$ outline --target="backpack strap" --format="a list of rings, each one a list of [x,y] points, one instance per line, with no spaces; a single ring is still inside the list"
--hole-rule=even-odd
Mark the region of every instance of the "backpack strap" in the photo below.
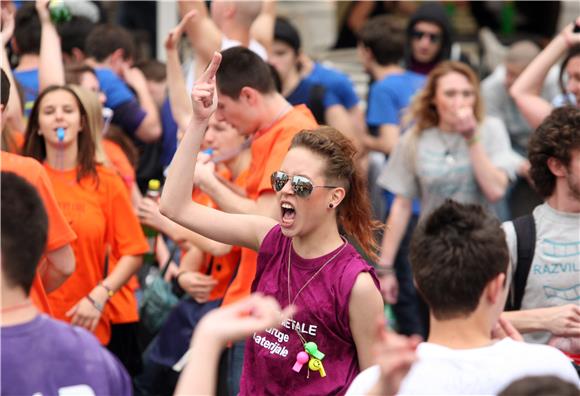
[[[514,218],[513,223],[516,235],[517,247],[517,260],[516,269],[506,304],[506,310],[520,310],[528,277],[535,252],[536,238],[536,228],[534,219],[532,213],[515,219]]]
[[[321,84],[314,84],[311,88],[309,92],[309,96],[307,104],[309,108],[314,116],[317,122],[321,125],[325,125],[325,114],[324,99],[326,92],[326,88]]]

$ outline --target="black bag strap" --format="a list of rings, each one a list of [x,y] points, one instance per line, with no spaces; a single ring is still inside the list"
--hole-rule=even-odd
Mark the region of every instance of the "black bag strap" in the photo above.
[[[516,269],[508,297],[506,304],[506,310],[520,310],[528,277],[535,252],[536,238],[536,228],[534,219],[532,214],[528,214],[517,218],[512,221],[516,233],[517,249],[517,260]]]
[[[160,274],[161,278],[164,278],[165,274],[167,271],[171,262],[173,259],[178,248],[178,247],[176,244],[171,248],[170,253],[170,254],[164,265],[161,270]]]
[[[316,84],[311,87],[309,92],[309,96],[307,104],[312,113],[319,124],[324,125],[325,123],[325,116],[324,97],[326,92],[326,88],[320,84]]]

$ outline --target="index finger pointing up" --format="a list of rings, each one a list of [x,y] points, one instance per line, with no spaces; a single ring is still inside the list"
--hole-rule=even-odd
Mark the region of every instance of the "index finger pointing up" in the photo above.
[[[222,57],[221,53],[217,52],[214,52],[212,59],[209,65],[205,71],[202,74],[199,80],[201,82],[209,82],[214,79],[218,69],[221,62]]]

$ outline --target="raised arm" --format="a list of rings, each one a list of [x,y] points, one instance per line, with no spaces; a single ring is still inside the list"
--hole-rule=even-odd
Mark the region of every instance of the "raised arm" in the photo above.
[[[191,104],[191,100],[187,92],[185,80],[183,76],[179,58],[178,47],[179,41],[186,27],[196,13],[194,10],[187,13],[180,22],[169,34],[165,42],[167,58],[167,83],[170,103],[173,116],[180,130],[185,131],[192,116]]]
[[[1,8],[1,24],[2,28],[1,32],[2,42],[1,65],[2,68],[6,74],[10,83],[10,94],[5,112],[6,118],[17,131],[24,131],[25,127],[23,116],[23,112],[19,93],[11,69],[6,51],[6,47],[12,36],[15,27],[14,12],[6,8]]]
[[[572,33],[574,24],[572,23],[565,27],[561,33],[557,35],[543,51],[531,62],[514,83],[510,90],[510,94],[515,101],[518,107],[528,122],[533,129],[537,128],[544,119],[549,115],[553,108],[552,104],[541,97],[541,90],[545,79],[550,69],[572,45],[580,44],[580,33]],[[575,23],[580,24],[580,18],[578,18]]]
[[[57,30],[51,20],[48,8],[49,0],[36,0],[36,8],[41,24],[41,36],[40,59],[38,74],[39,84],[39,91],[43,90],[49,86],[54,85],[65,85],[65,78],[60,39]]]
[[[221,49],[222,33],[221,31],[210,17],[206,5],[204,1],[198,0],[193,1],[179,1],[179,7],[180,15],[186,15],[191,11],[195,11],[191,20],[186,27],[186,33],[194,50],[196,59],[197,67],[202,68],[209,63],[212,58],[212,54]]]
[[[260,43],[266,50],[269,55],[273,41],[276,16],[276,0],[264,0],[262,3],[262,8],[260,13],[251,25],[250,32],[250,37]]]
[[[221,61],[221,54],[215,52],[211,63],[194,85],[192,92],[192,100],[193,116],[170,166],[164,190],[161,197],[160,206],[161,213],[181,225],[208,238],[228,244],[247,247],[257,251],[266,233],[277,223],[273,219],[261,216],[251,215],[239,215],[229,214],[200,205],[191,200],[196,164],[201,142],[208,124],[209,117],[214,113],[217,107],[217,92],[215,75]]]

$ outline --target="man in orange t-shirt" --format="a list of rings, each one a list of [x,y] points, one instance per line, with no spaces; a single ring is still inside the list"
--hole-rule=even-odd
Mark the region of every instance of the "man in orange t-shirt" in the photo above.
[[[270,183],[270,177],[273,172],[278,170],[295,134],[302,130],[316,128],[317,124],[311,112],[303,105],[292,107],[281,94],[276,91],[269,66],[258,56],[244,47],[234,47],[222,52],[222,60],[216,75],[219,101],[215,117],[220,121],[226,121],[243,134],[252,136],[251,152],[252,156],[246,186],[246,197],[242,197],[223,184],[217,177],[203,181],[201,187],[216,203],[222,210],[232,213],[259,214],[279,219],[280,209]],[[236,277],[228,289],[224,298],[224,305],[234,302],[250,294],[251,285],[255,276],[257,253],[248,249],[242,249],[242,258]]]
[[[260,214],[279,220],[280,210],[275,194],[270,185],[270,177],[273,172],[278,170],[288,150],[293,137],[302,130],[317,128],[317,123],[310,111],[303,105],[292,107],[281,94],[276,91],[269,66],[256,54],[244,47],[233,47],[222,52],[222,60],[216,75],[218,94],[218,106],[215,116],[220,121],[226,121],[243,134],[252,136],[251,152],[252,156],[246,186],[246,197],[239,196],[216,177],[210,178],[200,183],[202,190],[208,194],[221,210],[232,213]],[[226,292],[223,302],[224,305],[230,304],[250,294],[252,284],[256,271],[257,252],[243,248],[241,260],[236,276]],[[236,394],[241,374],[241,360],[238,356],[243,347],[240,343],[233,347],[232,365],[229,369],[228,386],[231,394]]]
[[[33,159],[5,152],[0,152],[0,171],[5,172],[12,172],[24,178],[34,186],[43,200],[49,219],[49,226],[47,242],[43,259],[39,265],[30,294],[32,300],[40,311],[50,314],[52,313],[46,294],[58,288],[75,271],[75,258],[70,243],[76,239],[76,235],[68,224],[56,201],[51,184],[42,165]],[[5,121],[4,113],[8,100],[10,89],[10,82],[5,72],[1,69],[1,99],[0,108],[2,116],[1,129],[3,129]]]

